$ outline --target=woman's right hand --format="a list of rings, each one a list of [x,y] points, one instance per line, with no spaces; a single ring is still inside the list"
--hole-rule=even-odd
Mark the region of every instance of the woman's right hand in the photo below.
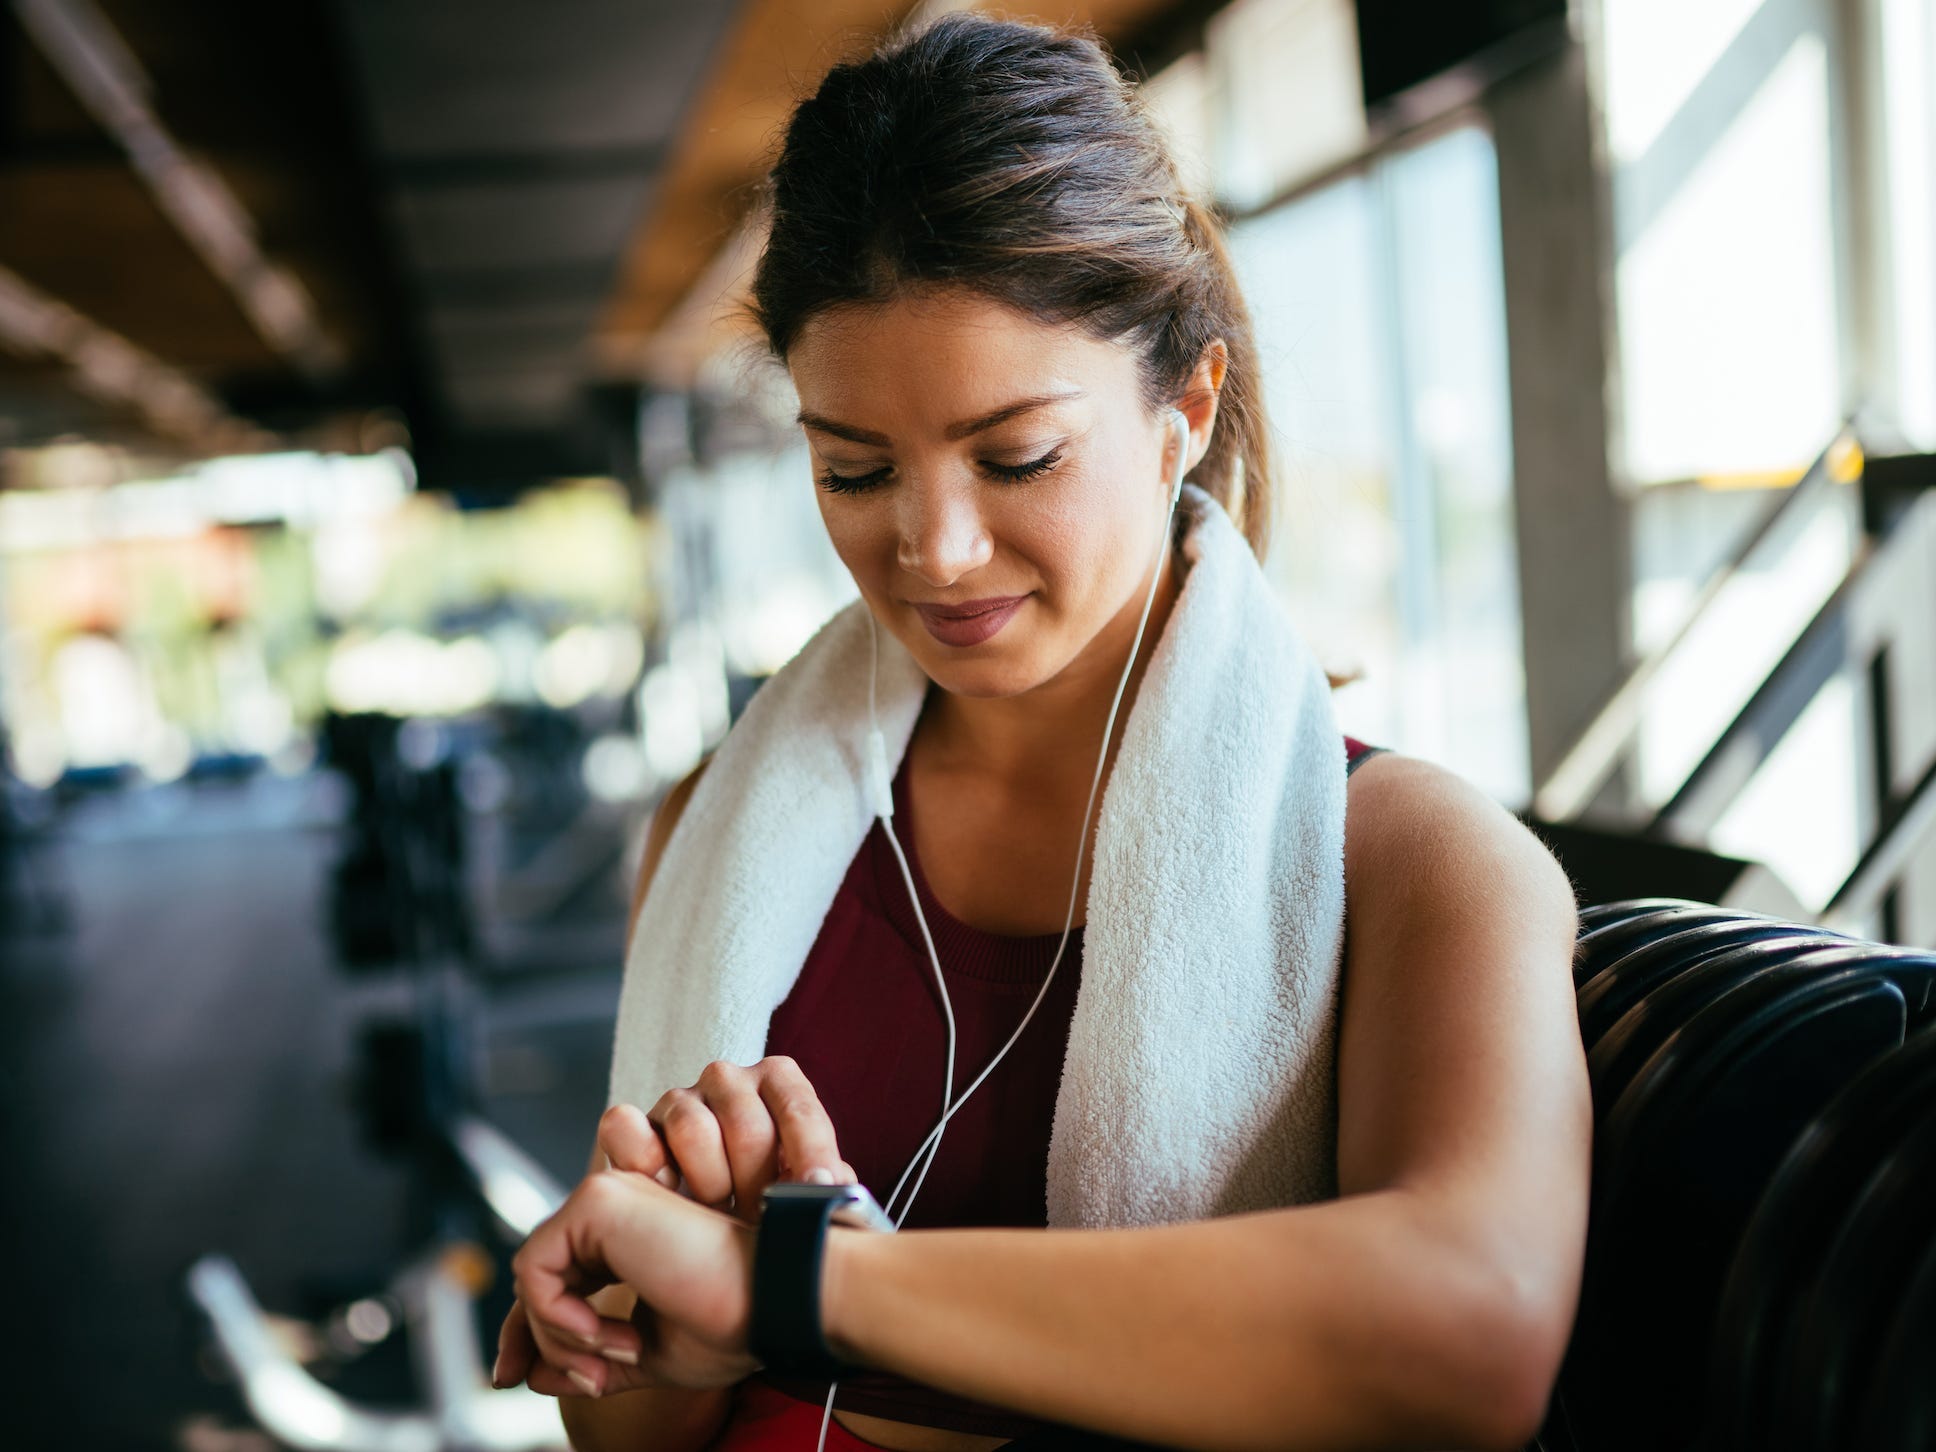
[[[597,1143],[613,1167],[651,1176],[663,1185],[749,1223],[758,1223],[765,1188],[780,1180],[855,1183],[859,1176],[839,1154],[834,1127],[812,1086],[791,1056],[771,1055],[748,1067],[715,1060],[704,1068],[694,1086],[669,1090],[646,1112],[624,1103],[607,1109],[600,1122]]]

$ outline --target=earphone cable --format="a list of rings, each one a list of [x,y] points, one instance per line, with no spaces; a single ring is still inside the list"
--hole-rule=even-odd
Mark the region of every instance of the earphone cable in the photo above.
[[[931,932],[921,908],[904,851],[891,825],[892,785],[886,778],[884,756],[878,748],[879,736],[877,721],[878,627],[870,611],[870,660],[869,701],[870,739],[869,764],[879,817],[910,895],[941,998],[947,1031],[947,1047],[942,1099],[942,1121],[944,1125],[956,1101],[952,1098],[957,1042],[956,1021]],[[882,1208],[892,1215],[892,1205],[907,1177],[906,1169]],[[908,1207],[928,1171],[925,1164],[907,1203]],[[940,1146],[936,1137],[933,1150],[926,1163],[931,1166]],[[926,1140],[916,1152],[916,1161],[927,1147]],[[906,1205],[895,1223],[898,1228],[906,1212]]]

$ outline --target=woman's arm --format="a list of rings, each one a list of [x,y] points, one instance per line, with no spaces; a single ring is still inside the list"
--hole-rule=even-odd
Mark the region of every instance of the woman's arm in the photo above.
[[[1029,1413],[1132,1438],[1230,1452],[1270,1449],[1441,1446],[1518,1448],[1536,1433],[1570,1332],[1584,1248],[1592,1115],[1569,975],[1577,923],[1571,882],[1535,837],[1476,788],[1430,763],[1393,754],[1353,775],[1346,852],[1351,927],[1339,1043],[1339,1200],[1172,1226],[1125,1230],[919,1230],[887,1236],[837,1227],[830,1237],[824,1302],[828,1339],[849,1358]]]
[[[710,1443],[730,1411],[731,1389],[646,1388],[608,1398],[560,1396],[560,1413],[570,1445],[578,1452],[694,1452]],[[628,943],[665,846],[706,764],[704,760],[666,793],[648,828],[628,923]],[[637,1299],[630,1289],[621,1284],[610,1286],[588,1298],[602,1316],[629,1318]],[[594,1175],[607,1167],[605,1155],[595,1145],[587,1172]]]

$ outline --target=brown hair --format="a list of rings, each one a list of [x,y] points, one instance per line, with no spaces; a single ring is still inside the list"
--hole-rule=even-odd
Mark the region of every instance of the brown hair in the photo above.
[[[887,301],[905,287],[934,284],[963,286],[1046,321],[1069,322],[1136,348],[1145,407],[1173,405],[1214,339],[1228,350],[1217,426],[1192,478],[1230,512],[1260,561],[1268,550],[1271,496],[1268,432],[1251,323],[1216,218],[1184,191],[1167,148],[1132,86],[1089,33],[955,11],[859,60],[837,66],[794,111],[770,178],[771,228],[753,279],[751,310],[773,353],[783,361],[808,318],[834,304]]]

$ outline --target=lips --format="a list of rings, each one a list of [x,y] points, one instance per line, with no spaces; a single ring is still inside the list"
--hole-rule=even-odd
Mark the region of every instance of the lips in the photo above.
[[[977,645],[993,637],[1028,599],[1026,595],[1006,597],[993,597],[945,606],[919,604],[915,606],[931,636],[945,644],[961,647]]]

